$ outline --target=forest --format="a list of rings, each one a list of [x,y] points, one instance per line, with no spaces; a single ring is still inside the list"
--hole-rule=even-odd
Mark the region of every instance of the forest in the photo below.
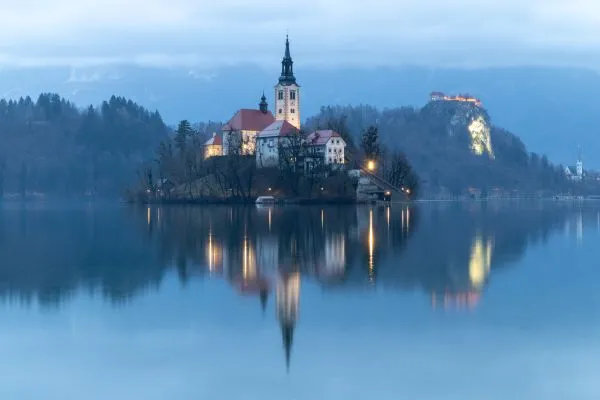
[[[53,195],[74,197],[87,195],[106,196],[118,196],[136,177],[136,172],[140,165],[153,157],[156,146],[168,136],[168,129],[158,112],[151,112],[130,100],[114,96],[97,107],[89,106],[83,110],[58,95],[46,93],[40,95],[35,101],[28,97],[17,100],[0,100],[0,197]]]

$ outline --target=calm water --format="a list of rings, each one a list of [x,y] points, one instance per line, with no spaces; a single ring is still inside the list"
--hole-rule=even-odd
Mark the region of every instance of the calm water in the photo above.
[[[440,203],[386,208],[352,207],[304,208],[134,208],[112,205],[95,206],[3,205],[0,211],[0,398],[5,399],[416,399],[600,399],[600,205],[537,203],[460,204]]]

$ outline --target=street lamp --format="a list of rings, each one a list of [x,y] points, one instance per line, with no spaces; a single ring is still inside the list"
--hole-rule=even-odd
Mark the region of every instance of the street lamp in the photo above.
[[[371,160],[369,160],[367,164],[367,169],[370,171],[374,171],[376,166],[375,161]]]

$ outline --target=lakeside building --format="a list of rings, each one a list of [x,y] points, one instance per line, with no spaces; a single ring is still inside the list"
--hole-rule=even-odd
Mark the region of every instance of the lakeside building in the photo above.
[[[345,151],[346,143],[337,132],[330,130],[320,130],[301,136],[301,107],[300,87],[294,74],[289,38],[286,36],[284,57],[281,62],[281,73],[274,88],[274,113],[270,112],[264,92],[261,98],[258,109],[239,109],[223,127],[220,132],[204,143],[204,158],[233,155],[254,155],[258,168],[282,166],[282,158],[290,155],[281,154],[284,148],[294,152],[293,147],[303,148],[294,157],[299,165],[309,168],[313,166],[325,166],[340,170],[345,164]]]

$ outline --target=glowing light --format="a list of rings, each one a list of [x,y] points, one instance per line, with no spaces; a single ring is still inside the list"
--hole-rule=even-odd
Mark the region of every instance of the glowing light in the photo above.
[[[492,160],[495,156],[492,147],[490,129],[483,117],[480,115],[471,122],[468,128],[471,138],[471,143],[470,148],[473,153],[477,155],[482,155],[486,152]]]
[[[473,104],[478,107],[482,107],[482,102],[478,99],[474,97],[468,95],[448,96],[442,93],[438,92],[431,93],[431,101],[448,101],[465,102]]]
[[[271,192],[272,190],[271,186],[270,188],[269,186],[268,191]]]
[[[369,279],[372,283],[375,278],[374,252],[375,240],[374,234],[373,219],[373,211],[374,210],[370,209],[369,214],[369,230],[368,235],[369,257],[368,265],[369,269]]]
[[[369,160],[367,164],[367,169],[370,171],[374,171],[376,167],[375,161],[371,160]]]

